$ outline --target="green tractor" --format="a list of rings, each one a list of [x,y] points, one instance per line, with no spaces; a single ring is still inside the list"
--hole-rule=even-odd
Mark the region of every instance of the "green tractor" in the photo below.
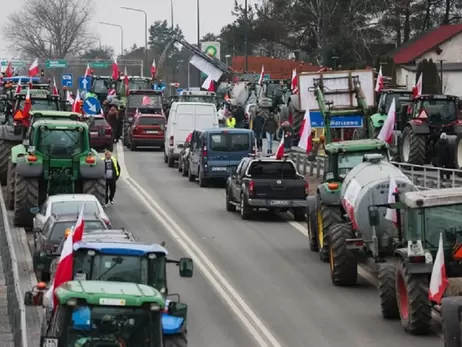
[[[308,197],[307,210],[307,228],[310,241],[310,249],[315,252],[319,252],[320,260],[326,263],[329,259],[328,252],[329,232],[330,228],[341,222],[344,214],[341,203],[340,193],[341,193],[343,180],[349,171],[362,162],[365,154],[382,154],[386,161],[388,158],[388,153],[387,144],[383,141],[376,139],[364,139],[357,140],[334,142],[330,143],[325,146],[326,157],[324,159],[323,182],[318,186],[316,196],[312,196]]]
[[[11,148],[11,159],[8,164],[6,204],[8,208],[14,211],[14,226],[31,227],[33,218],[32,210],[41,205],[48,195],[80,193],[93,194],[104,204],[105,194],[104,162],[98,158],[98,153],[89,147],[89,125],[80,121],[65,119],[39,119],[32,124],[24,142]]]

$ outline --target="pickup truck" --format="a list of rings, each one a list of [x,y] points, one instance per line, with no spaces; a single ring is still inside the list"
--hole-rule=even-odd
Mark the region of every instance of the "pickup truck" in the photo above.
[[[306,198],[309,192],[309,187],[303,176],[299,175],[293,161],[285,159],[279,160],[272,158],[266,158],[246,157],[241,160],[235,171],[233,171],[226,183],[226,209],[230,212],[235,212],[239,207],[241,218],[244,220],[250,219],[254,211],[262,208],[267,209],[273,212],[284,212],[291,211],[296,221],[305,221]]]

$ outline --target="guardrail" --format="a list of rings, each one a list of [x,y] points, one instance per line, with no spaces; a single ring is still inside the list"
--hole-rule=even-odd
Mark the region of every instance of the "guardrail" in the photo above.
[[[414,165],[397,162],[391,162],[396,166],[418,186],[421,188],[432,189],[449,188],[462,187],[462,170],[440,168],[440,167]],[[294,161],[300,173],[311,177],[322,178],[324,170],[326,156],[309,156],[301,149],[293,146],[291,150],[288,154],[290,159]],[[440,178],[442,174],[451,176],[450,178],[444,180]]]
[[[5,275],[5,280],[7,288],[7,300],[8,314],[10,319],[10,323],[13,330],[14,343],[15,347],[28,347],[28,343],[26,323],[26,309],[24,303],[23,295],[20,288],[20,281],[18,265],[18,261],[14,246],[8,219],[7,211],[3,195],[0,188],[0,249]]]

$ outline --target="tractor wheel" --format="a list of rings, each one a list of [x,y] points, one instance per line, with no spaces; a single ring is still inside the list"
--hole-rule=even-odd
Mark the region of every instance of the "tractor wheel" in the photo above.
[[[9,158],[9,160],[7,170],[7,177],[6,196],[5,200],[7,208],[7,209],[13,211],[14,209],[14,201],[15,179],[15,174],[16,176],[15,165],[11,160],[11,158]]]
[[[405,331],[415,335],[419,335],[428,334],[430,330],[432,320],[431,311],[431,304],[428,297],[429,283],[429,279],[427,274],[412,274],[408,273],[405,262],[401,261],[397,268],[396,275],[396,288],[398,304],[401,321]]]
[[[455,144],[454,155],[455,169],[462,170],[462,135],[458,135]],[[461,175],[462,177],[462,172],[456,172],[456,175],[460,177]]]
[[[29,179],[19,175],[16,172],[15,179],[14,206],[14,225],[19,227],[32,228],[34,215],[29,210],[34,207],[39,207],[39,180],[36,178],[29,178]]]
[[[168,157],[168,161],[167,163],[169,168],[173,168],[174,166],[175,161],[173,157],[171,156]]]
[[[412,127],[408,126],[403,130],[401,139],[400,152],[400,158],[402,162],[415,165],[424,165],[426,162],[426,141],[427,137],[424,135],[416,135],[413,131]]]
[[[365,129],[363,128],[356,128],[353,133],[352,138],[352,140],[357,140],[366,139],[367,137],[367,133]]]
[[[228,190],[227,188],[225,196],[226,206],[226,210],[229,212],[235,212],[236,210],[236,206],[233,204],[232,203],[229,192],[229,188]]]
[[[443,332],[444,346],[447,347],[460,347],[462,344],[461,334],[460,317],[460,306],[462,305],[462,301],[460,297],[447,297],[442,299],[441,304],[442,331]]]
[[[310,249],[311,251],[315,252],[319,252],[319,249],[317,235],[318,226],[317,225],[317,216],[316,211],[313,207],[311,210],[308,206],[307,211],[307,231],[309,239]]]
[[[85,180],[83,181],[82,192],[84,194],[90,194],[94,195],[101,204],[105,204],[106,202],[106,182],[104,178],[99,178],[101,179],[97,179]]]
[[[357,284],[358,271],[358,267],[356,254],[354,252],[347,249],[346,240],[355,237],[352,228],[349,224],[341,223],[343,224],[337,224],[330,229],[329,234],[329,260],[332,283],[337,286],[351,286]]]
[[[397,319],[400,317],[399,312],[396,294],[396,289],[395,285],[396,281],[396,266],[392,264],[382,264],[379,266],[378,277],[378,285],[380,300],[382,316],[386,319]]]
[[[188,342],[186,333],[182,333],[180,334],[168,335],[164,335],[164,347],[186,347],[188,346]]]
[[[10,158],[11,149],[14,145],[14,143],[8,142],[4,140],[0,140],[0,183],[3,187],[7,184],[8,166],[9,156]]]
[[[320,202],[317,215],[317,237],[319,248],[319,255],[322,262],[329,262],[329,252],[328,248],[329,240],[329,233],[331,228],[335,225],[342,222],[342,217],[340,207],[327,205]]]

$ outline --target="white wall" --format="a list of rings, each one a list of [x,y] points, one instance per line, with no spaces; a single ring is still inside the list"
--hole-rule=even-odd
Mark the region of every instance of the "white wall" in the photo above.
[[[415,84],[415,73],[413,72],[397,66],[396,71],[396,81],[398,85],[406,86],[406,88],[410,90]]]
[[[462,62],[462,33],[459,33],[444,43],[439,46],[444,51],[438,56],[434,51],[430,51],[426,53],[417,59],[417,63],[424,59],[432,59],[435,63],[438,60],[445,60],[446,63],[457,63]]]

